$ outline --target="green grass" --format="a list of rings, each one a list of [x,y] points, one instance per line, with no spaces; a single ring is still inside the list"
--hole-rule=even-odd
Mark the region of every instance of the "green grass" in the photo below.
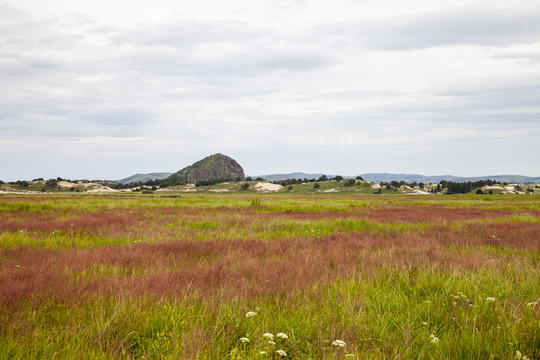
[[[532,358],[538,356],[540,327],[537,309],[526,304],[536,300],[535,283],[517,276],[525,274],[443,273],[433,270],[412,272],[393,269],[382,269],[379,275],[368,280],[346,279],[291,295],[287,298],[222,300],[218,298],[204,300],[185,297],[164,299],[124,298],[91,299],[83,306],[35,300],[26,305],[26,310],[16,318],[4,313],[2,320],[14,324],[2,328],[1,359],[52,358],[106,359],[115,356],[126,358],[148,357],[153,358],[255,358],[272,359],[277,349],[284,349],[291,358],[304,359],[313,358],[328,359],[343,358],[346,353],[369,359],[406,358],[433,359],[508,359],[518,350]],[[279,332],[287,334],[288,340],[274,338],[275,346],[261,335],[271,332],[274,336]],[[343,349],[331,345],[334,340],[343,340],[347,345]],[[475,307],[457,305],[469,298],[474,301]],[[431,334],[439,339],[438,343],[431,343]],[[248,311],[256,312],[256,316],[246,318]],[[239,341],[247,336],[249,343]],[[495,301],[485,300],[493,296]]]

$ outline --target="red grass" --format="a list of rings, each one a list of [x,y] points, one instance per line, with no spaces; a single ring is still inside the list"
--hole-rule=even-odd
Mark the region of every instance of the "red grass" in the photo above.
[[[82,250],[55,251],[40,249],[19,248],[2,250],[1,265],[3,270],[0,276],[0,303],[11,305],[30,300],[38,294],[61,301],[79,301],[90,295],[144,294],[158,296],[214,296],[218,294],[229,297],[243,296],[252,297],[272,295],[283,296],[321,282],[330,281],[339,276],[369,276],[382,266],[404,268],[413,267],[427,267],[442,270],[470,270],[484,267],[497,270],[507,258],[494,254],[478,252],[457,255],[445,246],[449,240],[449,236],[438,237],[413,235],[386,237],[357,233],[353,234],[339,234],[316,240],[300,239],[269,242],[255,240],[249,241],[244,240],[221,242],[210,241],[204,242],[178,241],[155,244],[149,244]],[[93,272],[97,265],[125,269],[127,276],[115,276],[91,277],[77,281],[73,277],[83,271]],[[451,238],[458,243],[460,238]]]

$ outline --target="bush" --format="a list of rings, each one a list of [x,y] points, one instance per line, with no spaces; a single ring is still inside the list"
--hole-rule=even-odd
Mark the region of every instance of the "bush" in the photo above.
[[[247,183],[243,183],[241,186],[241,190],[248,190],[249,188],[249,183],[245,182]]]
[[[319,189],[320,188],[320,184],[319,183],[315,183],[314,185],[314,189]]]
[[[50,188],[56,188],[58,185],[58,180],[54,179],[50,179],[46,181],[45,186],[45,187]]]
[[[345,187],[351,187],[355,185],[356,184],[356,180],[354,179],[350,179],[348,180],[344,183]]]

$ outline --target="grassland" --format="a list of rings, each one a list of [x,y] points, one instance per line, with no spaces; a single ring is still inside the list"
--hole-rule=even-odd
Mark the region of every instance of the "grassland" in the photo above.
[[[540,198],[536,196],[425,196],[362,195],[353,193],[304,194],[298,193],[261,194],[236,192],[180,194],[175,197],[130,195],[116,196],[65,194],[0,196],[0,359],[406,359],[489,359],[540,358]]]

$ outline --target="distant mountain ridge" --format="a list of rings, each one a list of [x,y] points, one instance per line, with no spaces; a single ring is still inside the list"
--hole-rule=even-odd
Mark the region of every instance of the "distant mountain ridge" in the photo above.
[[[120,180],[116,181],[123,184],[135,183],[140,182],[145,182],[151,180],[161,180],[166,178],[172,175],[174,173],[170,172],[155,172],[157,173],[140,174],[136,174]]]
[[[366,173],[358,175],[365,180],[375,183],[395,181],[404,181],[408,183],[417,182],[422,182],[426,184],[431,183],[438,183],[443,180],[457,182],[461,182],[485,180],[494,180],[499,182],[516,183],[523,184],[529,182],[540,182],[540,177],[532,177],[520,175],[495,175],[472,177],[462,177],[450,175],[439,175],[429,176],[418,174],[405,174],[383,173]],[[311,173],[296,172],[287,174],[271,174],[267,175],[251,176],[253,178],[260,177],[270,182],[277,181],[282,181],[290,179],[317,179],[324,174],[320,173]],[[357,176],[349,176],[341,175],[345,178],[354,178]],[[336,176],[326,174],[328,178]]]
[[[271,182],[278,181],[282,181],[290,179],[305,179],[303,178],[310,179],[317,179],[324,175],[323,173],[310,174],[301,172],[294,172],[296,173],[282,174],[261,175],[257,176],[250,176],[254,179],[259,177],[264,179],[267,181]],[[332,177],[331,175],[327,175],[328,177]]]
[[[518,183],[523,184],[529,182],[540,182],[540,177],[532,177],[520,175],[494,175],[471,177],[462,177],[450,175],[440,175],[428,176],[417,174],[403,174],[381,173],[368,173],[360,175],[365,180],[376,183],[382,182],[399,181],[404,181],[409,183],[413,182],[434,183],[438,183],[443,180],[457,182],[472,182],[482,180],[492,180],[503,183],[505,182],[510,183]]]

